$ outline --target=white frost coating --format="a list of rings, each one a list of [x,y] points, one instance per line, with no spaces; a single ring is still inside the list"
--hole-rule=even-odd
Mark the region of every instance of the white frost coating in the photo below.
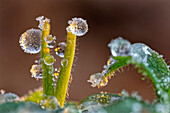
[[[139,103],[135,103],[132,105],[132,109],[131,113],[141,113],[142,109],[142,105]]]
[[[101,73],[94,73],[96,74],[92,74],[90,77],[90,80],[87,81],[92,83],[91,86],[94,87],[98,86],[102,80],[103,77]]]
[[[86,20],[84,20],[81,18],[71,18],[73,19],[68,21],[69,26],[66,28],[67,32],[71,32],[75,35],[78,36],[82,36],[86,34],[88,30],[88,26]]]
[[[40,16],[35,19],[38,21],[39,21],[39,25],[37,26],[41,29],[44,30],[44,23],[46,22],[50,22],[50,19],[46,18],[44,20],[44,16]]]
[[[110,47],[112,55],[115,56],[125,56],[129,54],[131,47],[131,43],[129,41],[125,40],[121,37],[119,37],[116,39],[111,41],[108,45],[108,47]]]
[[[34,54],[39,53],[41,49],[41,30],[37,29],[30,29],[28,30],[21,35],[19,42],[21,47],[24,51],[24,52]]]

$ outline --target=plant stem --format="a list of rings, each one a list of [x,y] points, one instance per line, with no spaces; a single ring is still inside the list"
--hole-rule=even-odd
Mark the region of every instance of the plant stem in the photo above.
[[[44,39],[48,34],[49,36],[50,30],[50,26],[49,22],[45,21],[44,24],[44,29],[42,30],[42,34],[41,49],[41,61],[43,72],[43,92],[45,95],[46,96],[53,96],[54,94],[54,87],[53,74],[54,70],[53,65],[49,65],[51,66],[45,64],[43,59],[44,59],[46,55],[50,55],[50,51],[48,47],[47,48],[47,44]]]
[[[74,58],[75,51],[76,41],[76,35],[72,34],[71,32],[67,32],[67,45],[65,50],[64,59],[62,59],[66,62],[62,62],[65,64],[61,66],[61,70],[59,74],[59,79],[58,77],[56,88],[55,95],[57,98],[59,102],[60,106],[60,107],[64,107],[65,97],[66,99],[66,94],[68,89],[68,85],[71,73],[71,70]]]

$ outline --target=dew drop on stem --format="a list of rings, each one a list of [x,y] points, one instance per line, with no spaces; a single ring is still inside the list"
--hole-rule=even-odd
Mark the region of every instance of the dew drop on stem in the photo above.
[[[54,62],[54,57],[51,55],[47,55],[46,57],[45,55],[44,62],[46,65],[52,65]]]
[[[50,48],[54,48],[54,47],[56,44],[56,42],[54,38],[52,42],[47,44],[47,47]]]
[[[56,53],[59,57],[63,58],[65,53],[65,49],[67,44],[64,42],[60,42],[57,46],[56,50],[55,48]]]
[[[68,60],[66,59],[62,59],[61,62],[61,66],[63,66],[63,67],[68,65]]]
[[[54,39],[55,41],[55,37],[51,36],[53,35],[48,35],[46,36],[45,36],[44,40],[48,43],[52,43],[53,41]]]
[[[39,53],[41,49],[41,30],[37,29],[30,29],[28,30],[21,35],[19,42],[21,47],[24,51],[24,52],[34,54]]]

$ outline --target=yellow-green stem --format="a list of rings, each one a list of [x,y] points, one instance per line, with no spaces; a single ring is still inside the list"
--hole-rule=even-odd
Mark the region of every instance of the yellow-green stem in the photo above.
[[[65,100],[68,87],[68,85],[71,73],[71,70],[74,58],[75,51],[76,41],[76,35],[75,35],[70,32],[68,32],[67,35],[67,45],[65,50],[64,59],[65,63],[64,61],[65,64],[61,66],[61,70],[59,75],[59,79],[58,77],[56,88],[55,95],[57,98],[59,102],[60,106],[60,107],[64,107],[64,104]]]
[[[54,70],[53,65],[49,65],[51,66],[45,64],[43,59],[45,59],[43,58],[47,55],[50,55],[50,51],[48,47],[47,48],[47,44],[44,39],[48,34],[49,36],[50,30],[50,26],[49,22],[45,21],[44,24],[44,29],[42,30],[42,34],[41,49],[41,60],[43,72],[43,92],[45,95],[46,96],[53,96],[54,94],[54,85],[53,76]]]

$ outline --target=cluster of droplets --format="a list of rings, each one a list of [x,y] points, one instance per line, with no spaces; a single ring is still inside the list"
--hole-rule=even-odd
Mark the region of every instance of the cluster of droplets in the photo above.
[[[65,50],[65,49],[67,45],[65,42],[60,42],[57,46],[55,50],[56,51],[56,55],[57,55],[62,58],[64,58]]]
[[[28,53],[33,54],[39,53],[41,49],[41,30],[37,29],[30,29],[28,30],[22,34],[19,40],[20,45],[21,47],[24,51],[24,52]]]
[[[118,62],[113,58],[119,56],[131,56],[132,58],[133,59],[129,61],[132,62],[136,62],[140,63],[142,62],[147,66],[148,66],[147,61],[148,56],[152,54],[153,50],[152,50],[147,46],[145,44],[139,43],[132,44],[128,41],[123,39],[122,37],[118,37],[117,39],[111,41],[108,45],[108,47],[110,47],[112,55],[113,56],[112,58],[111,56],[107,62],[107,65],[104,65],[104,70],[100,73],[93,74],[90,76],[90,80],[87,81],[92,83],[91,87],[99,87],[107,85],[108,79],[109,77],[109,79],[114,75],[114,71],[109,71],[110,67],[115,63]],[[143,74],[145,74],[144,71]]]
[[[71,18],[73,19],[68,21],[69,26],[66,28],[67,32],[71,32],[75,35],[78,36],[82,36],[86,34],[88,30],[88,26],[86,20],[84,20],[81,18]]]

